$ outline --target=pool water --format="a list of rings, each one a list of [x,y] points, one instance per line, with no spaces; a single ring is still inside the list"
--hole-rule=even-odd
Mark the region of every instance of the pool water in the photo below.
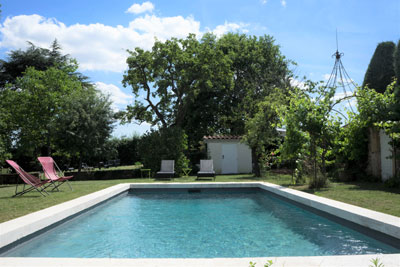
[[[266,192],[256,191],[203,192],[199,193],[175,192],[153,193],[136,191],[121,195],[18,246],[2,255],[9,257],[38,257],[121,258],[202,258],[227,257],[307,256],[391,253],[399,253],[399,250],[313,213],[281,200]]]

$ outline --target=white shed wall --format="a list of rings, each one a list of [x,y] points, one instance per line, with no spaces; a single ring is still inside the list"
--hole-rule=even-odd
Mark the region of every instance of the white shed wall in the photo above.
[[[252,171],[252,157],[251,150],[248,145],[242,143],[238,143],[237,145],[238,151],[238,172],[241,173],[251,173]]]
[[[245,144],[240,143],[238,140],[206,140],[207,146],[207,152],[210,159],[213,159],[214,169],[217,174],[222,174],[222,159],[223,161],[222,152],[222,144],[236,144],[237,152],[237,163],[236,161],[237,169],[237,173],[252,173],[252,164],[251,149]]]

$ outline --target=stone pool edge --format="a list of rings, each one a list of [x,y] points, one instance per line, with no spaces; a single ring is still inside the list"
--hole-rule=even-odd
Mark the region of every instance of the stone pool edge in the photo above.
[[[202,183],[149,183],[119,184],[82,197],[53,206],[0,224],[0,248],[8,245],[58,222],[94,206],[110,198],[130,189],[139,188],[157,189],[168,188],[223,188],[258,187],[307,206],[314,208],[344,219],[349,220],[366,227],[392,236],[400,239],[400,218],[382,213],[373,211],[337,201],[324,198],[277,185],[264,182],[224,183]],[[248,266],[250,261],[259,262],[257,265],[263,266],[268,259],[273,259],[275,263],[273,266],[352,266],[359,266],[361,262],[366,262],[361,266],[368,266],[372,258],[382,259],[385,266],[399,266],[400,254],[383,254],[378,255],[323,256],[317,257],[279,257],[257,258],[185,259],[90,259],[70,258],[66,259],[56,258],[0,258],[1,266],[26,266],[27,262],[31,266],[107,266],[111,265],[138,266],[202,266],[206,265],[215,266]],[[338,258],[343,260],[338,262]]]

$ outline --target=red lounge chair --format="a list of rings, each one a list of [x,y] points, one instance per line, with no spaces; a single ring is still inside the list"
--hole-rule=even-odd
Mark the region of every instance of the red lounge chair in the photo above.
[[[17,163],[11,160],[6,160],[7,163],[16,171],[19,176],[24,182],[23,190],[17,193],[18,189],[18,182],[16,186],[15,195],[14,194],[13,197],[22,195],[26,193],[36,189],[41,195],[46,196],[46,195],[42,193],[45,192],[48,196],[48,193],[44,189],[51,185],[52,181],[48,179],[46,180],[41,180],[37,177],[28,173],[21,168]],[[26,183],[27,184],[31,186],[30,187],[26,189],[25,188]]]
[[[65,182],[67,182],[67,183],[71,190],[73,190],[71,186],[68,182],[69,179],[73,178],[73,176],[64,176],[60,177],[57,173],[57,169],[60,173],[62,173],[61,171],[55,162],[52,158],[53,157],[38,157],[38,159],[42,166],[45,176],[53,182],[58,182],[58,183],[53,190],[56,189]]]

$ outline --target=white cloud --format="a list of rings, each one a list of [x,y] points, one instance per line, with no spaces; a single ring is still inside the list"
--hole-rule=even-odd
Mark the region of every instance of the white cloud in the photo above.
[[[245,28],[249,25],[248,24],[240,23],[241,24],[233,23],[229,23],[225,21],[226,22],[222,25],[218,25],[214,30],[211,30],[215,35],[219,37],[228,32],[235,32],[240,30],[241,31],[245,33],[249,31]]]
[[[300,81],[296,79],[292,78],[289,78],[289,79],[291,86],[300,88],[301,89],[306,89],[306,83],[304,81]]]
[[[185,18],[181,16],[169,17],[158,17],[154,15],[147,15],[136,18],[130,22],[128,27],[120,25],[114,27],[99,23],[93,24],[79,24],[67,25],[54,19],[45,18],[39,15],[19,15],[21,16],[8,17],[0,27],[0,48],[15,49],[23,49],[27,47],[27,40],[38,46],[48,48],[53,40],[57,39],[62,47],[63,53],[67,53],[78,60],[81,71],[90,70],[96,71],[97,70],[117,72],[123,72],[126,68],[126,59],[128,55],[126,49],[132,50],[136,47],[140,47],[146,50],[151,49],[155,39],[163,41],[172,37],[183,38],[187,37],[189,33],[194,33],[200,38],[204,32],[200,31],[200,22],[190,16]],[[214,30],[206,29],[207,31],[211,31],[218,35],[231,31],[239,31],[246,32],[246,25],[242,23],[230,23],[226,22],[222,25],[218,25]]]
[[[324,80],[327,81],[328,81],[331,75],[332,74],[324,74],[323,77]]]
[[[134,97],[131,95],[124,93],[120,88],[113,84],[108,84],[101,82],[95,82],[95,87],[104,94],[110,96],[110,100],[114,103],[113,104],[112,108],[116,111],[123,109],[127,106],[125,105],[131,104]]]
[[[152,12],[154,8],[154,6],[151,2],[147,1],[141,4],[141,5],[136,3],[131,6],[131,7],[126,10],[126,13],[130,13],[137,14],[143,13],[149,11],[147,12]]]
[[[281,5],[284,7],[286,7],[286,3],[287,5],[286,0],[280,0]],[[267,5],[268,0],[260,0],[261,4],[265,5],[266,3]]]
[[[144,35],[149,34],[147,35],[155,36],[159,39],[164,40],[170,38],[171,36],[178,37],[186,37],[189,33],[193,33],[197,35],[197,36],[201,35],[200,28],[200,22],[194,20],[194,18],[190,16],[186,18],[181,16],[169,17],[161,18],[154,15],[146,15],[143,17],[137,18],[129,23],[129,29],[140,32]]]
[[[194,20],[192,17],[184,18],[180,16],[174,17],[159,18],[155,16],[148,16],[137,18],[130,23],[129,27],[124,27],[120,25],[113,27],[98,23],[86,25],[84,24],[76,24],[68,26],[54,19],[47,19],[38,15],[8,17],[0,28],[0,32],[2,36],[0,43],[0,48],[19,49],[24,49],[29,41],[40,47],[48,47],[54,39],[57,39],[61,45],[64,53],[68,53],[79,61],[81,70],[101,70],[117,72],[123,72],[126,68],[126,62],[127,54],[126,49],[133,49],[137,46],[147,50],[151,48],[156,37],[162,41],[173,37],[184,38],[190,33],[201,34],[200,29],[200,23]]]
[[[342,99],[346,97],[349,97],[353,94],[350,92],[339,92],[341,93],[337,93],[333,96],[333,100],[336,100],[334,101]]]

